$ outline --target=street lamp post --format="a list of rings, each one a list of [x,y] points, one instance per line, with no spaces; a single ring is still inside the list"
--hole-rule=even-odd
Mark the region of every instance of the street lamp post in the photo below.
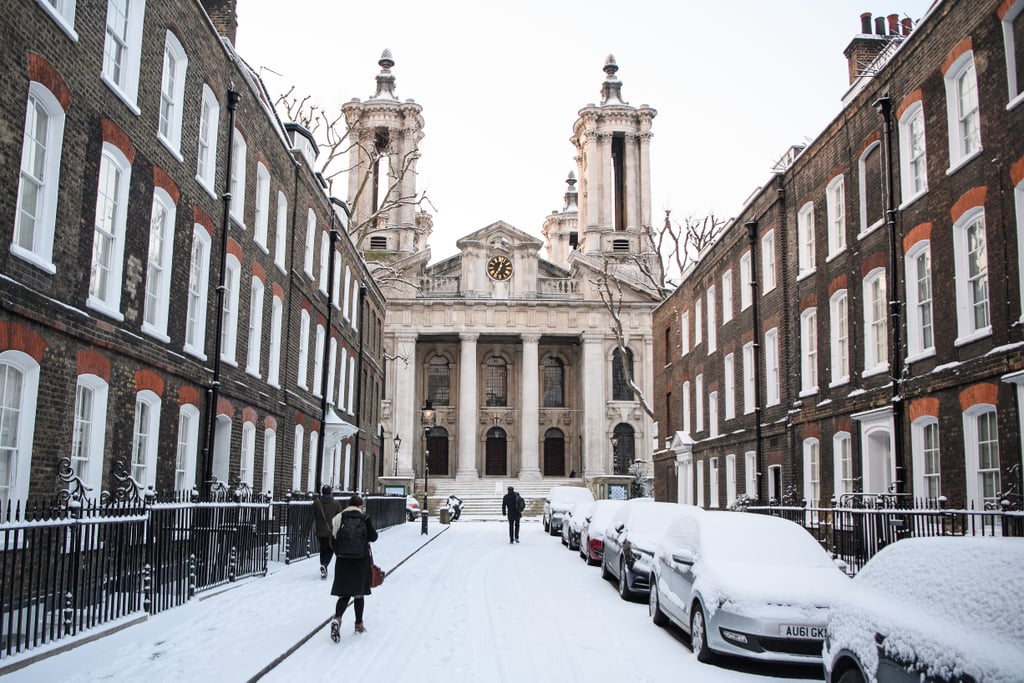
[[[429,475],[429,434],[434,424],[435,412],[432,406],[432,402],[428,398],[421,412],[421,423],[424,427],[425,438],[424,459],[424,482],[423,505],[421,511],[421,535],[426,535],[428,532],[428,497]]]
[[[401,437],[396,434],[393,440],[394,461],[393,470],[393,476],[397,477],[398,473],[399,461],[399,454],[401,442]]]
[[[612,457],[613,455],[612,471],[618,474],[617,470],[618,468],[618,455],[617,450],[618,440],[617,436],[613,435],[610,440],[612,447]]]

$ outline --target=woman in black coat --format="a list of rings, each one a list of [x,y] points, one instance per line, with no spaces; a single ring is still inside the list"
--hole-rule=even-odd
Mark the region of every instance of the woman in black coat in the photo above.
[[[363,623],[364,597],[370,594],[371,562],[369,543],[377,540],[378,534],[369,517],[362,511],[363,501],[361,497],[355,494],[350,497],[348,505],[335,519],[334,548],[336,557],[334,578],[331,594],[338,597],[331,625],[331,637],[334,642],[340,641],[340,626],[343,615],[350,601],[354,602],[356,620],[354,627],[355,633],[362,633],[366,630]]]

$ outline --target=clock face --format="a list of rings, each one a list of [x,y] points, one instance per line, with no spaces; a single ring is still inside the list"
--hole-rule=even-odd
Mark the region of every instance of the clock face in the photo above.
[[[512,262],[507,257],[498,255],[490,258],[487,264],[487,272],[490,277],[495,280],[502,281],[507,280],[511,277],[513,270]]]

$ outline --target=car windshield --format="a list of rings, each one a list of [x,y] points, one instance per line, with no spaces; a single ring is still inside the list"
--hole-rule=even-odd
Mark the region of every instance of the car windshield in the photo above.
[[[701,550],[713,561],[743,563],[755,561],[759,564],[820,566],[832,566],[831,559],[809,532],[798,525],[785,519],[745,512],[708,512],[701,516]]]
[[[680,510],[678,505],[674,503],[651,503],[639,505],[631,513],[628,526],[631,532],[642,532],[644,536],[654,539],[661,537],[672,522],[678,515]]]
[[[552,504],[565,505],[593,501],[593,496],[589,489],[578,487],[571,487],[554,492],[551,498]]]

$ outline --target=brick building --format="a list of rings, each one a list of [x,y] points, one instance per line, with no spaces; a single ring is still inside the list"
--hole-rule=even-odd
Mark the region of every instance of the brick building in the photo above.
[[[724,508],[740,495],[821,505],[851,493],[896,494],[955,507],[1020,504],[1022,457],[1021,403],[1024,396],[1024,268],[1024,74],[1024,0],[938,1],[916,25],[896,17],[861,16],[861,29],[844,52],[850,63],[850,86],[836,119],[807,146],[792,149],[654,315],[656,399],[663,449],[655,454],[656,497]]]
[[[209,491],[211,479],[279,496],[314,488],[322,416],[341,415],[327,435],[345,438],[323,454],[322,480],[342,488],[375,489],[380,466],[379,405],[383,383],[381,340],[384,300],[344,229],[348,207],[330,197],[313,164],[317,149],[308,130],[278,121],[264,86],[233,49],[236,21],[232,0],[85,3],[32,0],[5,8],[0,111],[0,176],[7,178],[0,196],[0,273],[0,505],[52,495],[65,485],[56,474],[63,457],[94,494],[122,485],[116,462],[141,485],[161,494]]]

